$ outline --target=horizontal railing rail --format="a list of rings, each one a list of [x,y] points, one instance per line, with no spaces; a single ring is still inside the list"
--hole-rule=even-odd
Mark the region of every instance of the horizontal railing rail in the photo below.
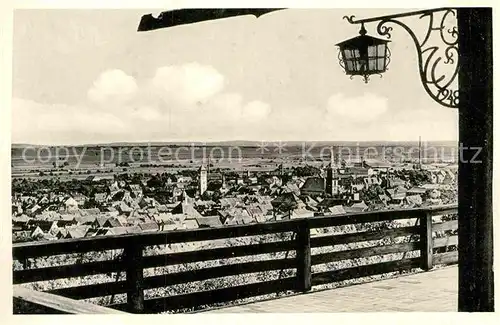
[[[185,230],[24,243],[14,244],[12,249],[13,259],[19,263],[13,272],[13,284],[25,284],[102,275],[107,282],[98,281],[66,287],[48,288],[49,293],[76,299],[85,299],[126,294],[126,302],[111,302],[110,307],[135,313],[173,311],[207,306],[237,300],[289,291],[306,292],[314,286],[415,269],[430,270],[434,265],[456,263],[458,259],[456,248],[458,241],[456,230],[458,226],[456,218],[457,205],[439,207],[371,212],[307,218],[256,224],[189,230]],[[185,251],[169,251],[165,248],[170,245],[189,245],[198,243],[203,246]],[[99,255],[114,250],[117,256],[98,261]],[[96,256],[83,263],[77,256],[91,252]],[[145,300],[145,291],[164,290],[163,294],[153,294]],[[193,287],[202,289],[186,293],[193,283],[206,283]],[[442,222],[435,222],[434,217],[453,215]],[[190,284],[172,293],[169,288]],[[221,279],[230,279],[227,285],[221,285]],[[256,279],[252,284],[244,281],[248,279]],[[320,233],[324,228],[329,228],[330,232]],[[61,262],[52,264],[51,259]]]

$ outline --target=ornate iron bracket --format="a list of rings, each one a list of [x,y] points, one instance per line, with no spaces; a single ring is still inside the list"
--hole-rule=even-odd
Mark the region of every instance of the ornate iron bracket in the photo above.
[[[459,94],[457,78],[460,65],[458,51],[458,34],[456,16],[456,9],[450,8],[439,8],[412,12],[380,17],[358,20],[354,20],[355,16],[347,16],[343,17],[351,24],[364,24],[372,22],[378,22],[377,31],[379,35],[391,38],[392,27],[385,25],[391,23],[401,26],[410,36],[416,46],[420,77],[423,87],[432,99],[444,106],[452,108],[458,108],[459,100]],[[419,16],[419,19],[428,18],[428,28],[422,41],[420,41],[411,28],[397,18],[411,17],[409,16]],[[436,45],[429,44],[430,38],[435,35],[439,36],[441,43]],[[436,74],[439,66],[450,72],[440,74],[439,78]],[[435,13],[441,14],[441,18],[437,27],[435,24]],[[448,26],[450,17],[456,17],[453,21],[453,26]]]

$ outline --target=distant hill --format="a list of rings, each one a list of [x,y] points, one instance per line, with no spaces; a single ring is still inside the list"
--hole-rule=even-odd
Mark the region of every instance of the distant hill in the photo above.
[[[240,140],[229,140],[227,141],[214,141],[210,142],[192,141],[180,141],[176,142],[172,141],[164,142],[121,142],[103,143],[85,144],[73,145],[69,144],[63,145],[38,145],[13,143],[11,146],[12,149],[22,149],[28,147],[41,147],[46,146],[53,147],[62,146],[85,147],[98,147],[107,146],[111,147],[146,146],[150,145],[155,147],[166,146],[189,146],[193,145],[198,146],[219,146],[258,147],[263,141]],[[418,141],[281,141],[284,144],[289,147],[292,146],[301,146],[304,144],[313,145],[317,147],[331,146],[335,147],[339,147],[343,146],[347,147],[394,146],[418,146]],[[457,141],[422,141],[423,145],[427,145],[453,147],[457,146]],[[265,141],[263,142],[271,144],[279,142],[280,141]]]

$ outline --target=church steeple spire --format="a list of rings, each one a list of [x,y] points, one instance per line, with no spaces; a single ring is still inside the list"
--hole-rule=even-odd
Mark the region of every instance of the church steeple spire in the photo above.
[[[333,151],[332,154],[330,158],[330,163],[327,167],[327,171],[325,189],[326,195],[335,196],[338,194],[338,181],[336,173],[336,166],[333,154]]]
[[[208,186],[208,171],[206,166],[204,165],[206,164],[202,164],[200,168],[199,179],[199,187],[200,195],[201,195],[207,190]]]

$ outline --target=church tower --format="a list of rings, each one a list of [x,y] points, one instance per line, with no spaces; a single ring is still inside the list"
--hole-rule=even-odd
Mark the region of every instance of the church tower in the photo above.
[[[200,169],[199,180],[199,185],[200,195],[201,195],[207,190],[208,184],[208,174],[207,167],[203,164]]]
[[[222,172],[221,175],[221,187],[225,189],[226,187],[226,178],[224,172]]]
[[[328,167],[327,168],[326,178],[325,191],[327,195],[336,196],[339,194],[339,189],[337,173],[336,166],[333,155],[331,157],[331,161]]]

